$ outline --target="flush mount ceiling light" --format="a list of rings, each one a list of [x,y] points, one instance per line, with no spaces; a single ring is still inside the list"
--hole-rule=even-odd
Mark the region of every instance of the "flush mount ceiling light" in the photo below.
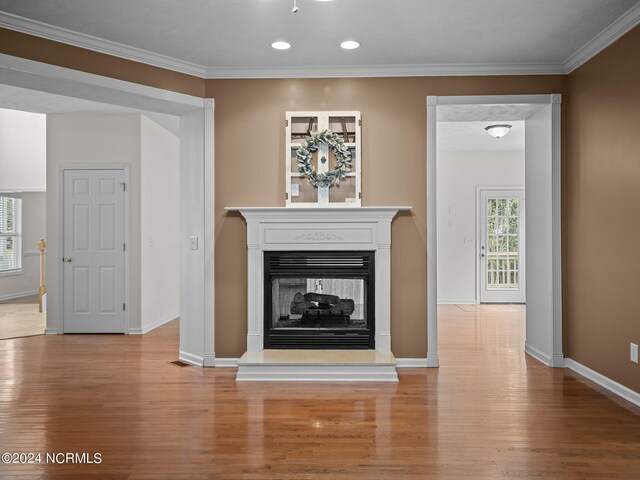
[[[488,134],[495,138],[500,138],[505,136],[509,132],[513,125],[505,124],[497,124],[495,125],[491,125],[484,128]]]
[[[271,47],[277,50],[286,50],[290,48],[291,46],[288,42],[282,41],[276,41],[271,44]]]
[[[357,42],[352,40],[348,40],[343,42],[339,45],[344,49],[350,50],[355,49],[356,49],[361,45]]]

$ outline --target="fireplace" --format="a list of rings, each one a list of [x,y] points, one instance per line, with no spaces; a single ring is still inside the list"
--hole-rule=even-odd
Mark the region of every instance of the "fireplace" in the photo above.
[[[341,341],[360,342],[356,348],[351,344],[350,349],[358,349],[360,354],[391,354],[391,222],[398,211],[408,211],[412,207],[342,207],[338,208],[300,207],[226,207],[228,212],[240,212],[247,222],[247,358],[259,353],[276,350],[275,354],[284,354],[285,348],[274,346],[282,339],[273,335],[302,336],[307,348],[321,348],[312,345],[312,341],[324,341],[328,336],[319,324],[326,319],[325,327],[335,327],[339,320],[336,315],[339,311],[340,300],[354,300],[354,313],[344,313],[355,326],[366,324],[366,328],[331,328],[330,336],[336,340],[327,351],[340,348],[334,344]],[[326,289],[332,288],[328,280],[346,278],[335,274],[337,270],[355,279],[368,278],[361,301],[366,307],[366,323],[356,322],[358,295],[347,293],[346,286],[334,293]],[[277,289],[287,283],[298,284],[290,300],[280,302],[276,320],[283,314],[283,323],[274,324],[273,310],[265,320],[266,309],[272,309],[273,295],[273,279],[278,278]],[[288,314],[290,322],[297,319],[291,315],[304,315],[304,308],[300,309],[302,302],[318,302],[317,306],[333,312],[319,312],[330,319],[323,318],[310,324],[314,311],[310,308],[304,321],[286,331],[284,321]],[[332,277],[320,268],[313,276],[301,270],[310,267],[317,269],[323,254],[338,260],[343,254],[341,269],[335,268]],[[289,261],[306,255],[307,261],[298,266],[281,263],[278,275],[264,271],[272,266],[264,263],[274,255]],[[310,296],[304,293],[316,293],[320,290],[339,299]],[[301,313],[291,313],[291,302],[298,303],[293,310]],[[350,257],[353,253],[360,254],[360,260]],[[301,277],[311,280],[303,285]],[[291,346],[296,338],[287,338]],[[321,280],[322,284],[316,288],[315,283]],[[348,378],[361,377],[359,373]],[[331,373],[327,378],[336,376]]]
[[[265,251],[264,256],[264,349],[375,349],[375,251]]]

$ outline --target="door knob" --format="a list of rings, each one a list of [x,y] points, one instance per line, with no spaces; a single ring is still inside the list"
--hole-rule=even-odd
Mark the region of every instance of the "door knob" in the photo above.
[[[72,257],[63,257],[63,262],[67,263],[71,263],[72,261]]]

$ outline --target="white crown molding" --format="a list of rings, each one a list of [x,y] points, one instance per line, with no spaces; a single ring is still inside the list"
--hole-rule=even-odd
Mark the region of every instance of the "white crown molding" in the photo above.
[[[568,58],[564,63],[565,73],[569,74],[605,49],[634,28],[640,24],[640,4],[637,4],[622,15],[615,21]]]
[[[318,66],[294,67],[212,67],[205,69],[205,78],[210,79],[310,78],[371,77],[412,77],[435,76],[487,76],[510,75],[552,75],[565,73],[564,63],[532,63],[526,64],[506,63],[504,64],[440,64],[392,65],[332,66],[328,65]]]
[[[0,27],[86,49],[206,79],[281,78],[328,78],[351,77],[404,77],[427,76],[485,76],[508,75],[560,75],[570,73],[606,48],[640,23],[640,3],[629,10],[568,58],[565,62],[553,63],[441,64],[337,66],[283,67],[207,67],[175,58],[74,31],[4,12],[0,12]]]
[[[640,393],[636,392],[621,384],[595,371],[576,361],[569,358],[564,358],[564,367],[574,371],[587,379],[592,381],[624,399],[640,407]]]
[[[12,30],[86,49],[166,69],[199,77],[204,77],[205,69],[201,66],[195,64],[141,49],[59,27],[46,24],[41,22],[0,11],[0,26]]]

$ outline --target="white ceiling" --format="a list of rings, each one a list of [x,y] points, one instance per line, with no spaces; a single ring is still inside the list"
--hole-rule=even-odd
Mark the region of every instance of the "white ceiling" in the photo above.
[[[524,121],[508,121],[513,126],[507,135],[499,139],[492,137],[485,132],[485,127],[492,124],[501,123],[507,123],[503,121],[464,121],[460,122],[438,122],[436,132],[436,142],[438,151],[505,151],[524,150],[524,143],[525,139],[524,132]]]
[[[474,105],[438,105],[436,112],[437,116],[436,141],[438,150],[445,151],[501,151],[524,150],[525,144],[524,121],[544,106],[539,104],[495,104],[487,105],[478,104]],[[512,128],[507,135],[499,139],[492,137],[485,131],[485,127],[493,124],[511,124]]]
[[[343,74],[382,75],[402,75],[492,73],[565,73],[638,24],[640,17],[640,0],[336,0],[332,1],[298,0],[300,12],[291,14],[292,0],[108,0],[0,0],[0,25],[81,46],[208,77],[277,76],[330,76]],[[358,50],[344,51],[338,45],[344,39],[354,39],[362,43]],[[285,40],[293,44],[289,51],[275,51],[269,45],[276,40]]]
[[[179,136],[179,117],[160,113],[139,110],[113,105],[39,91],[0,84],[0,108],[10,109],[42,114],[61,113],[141,113],[173,133]]]

